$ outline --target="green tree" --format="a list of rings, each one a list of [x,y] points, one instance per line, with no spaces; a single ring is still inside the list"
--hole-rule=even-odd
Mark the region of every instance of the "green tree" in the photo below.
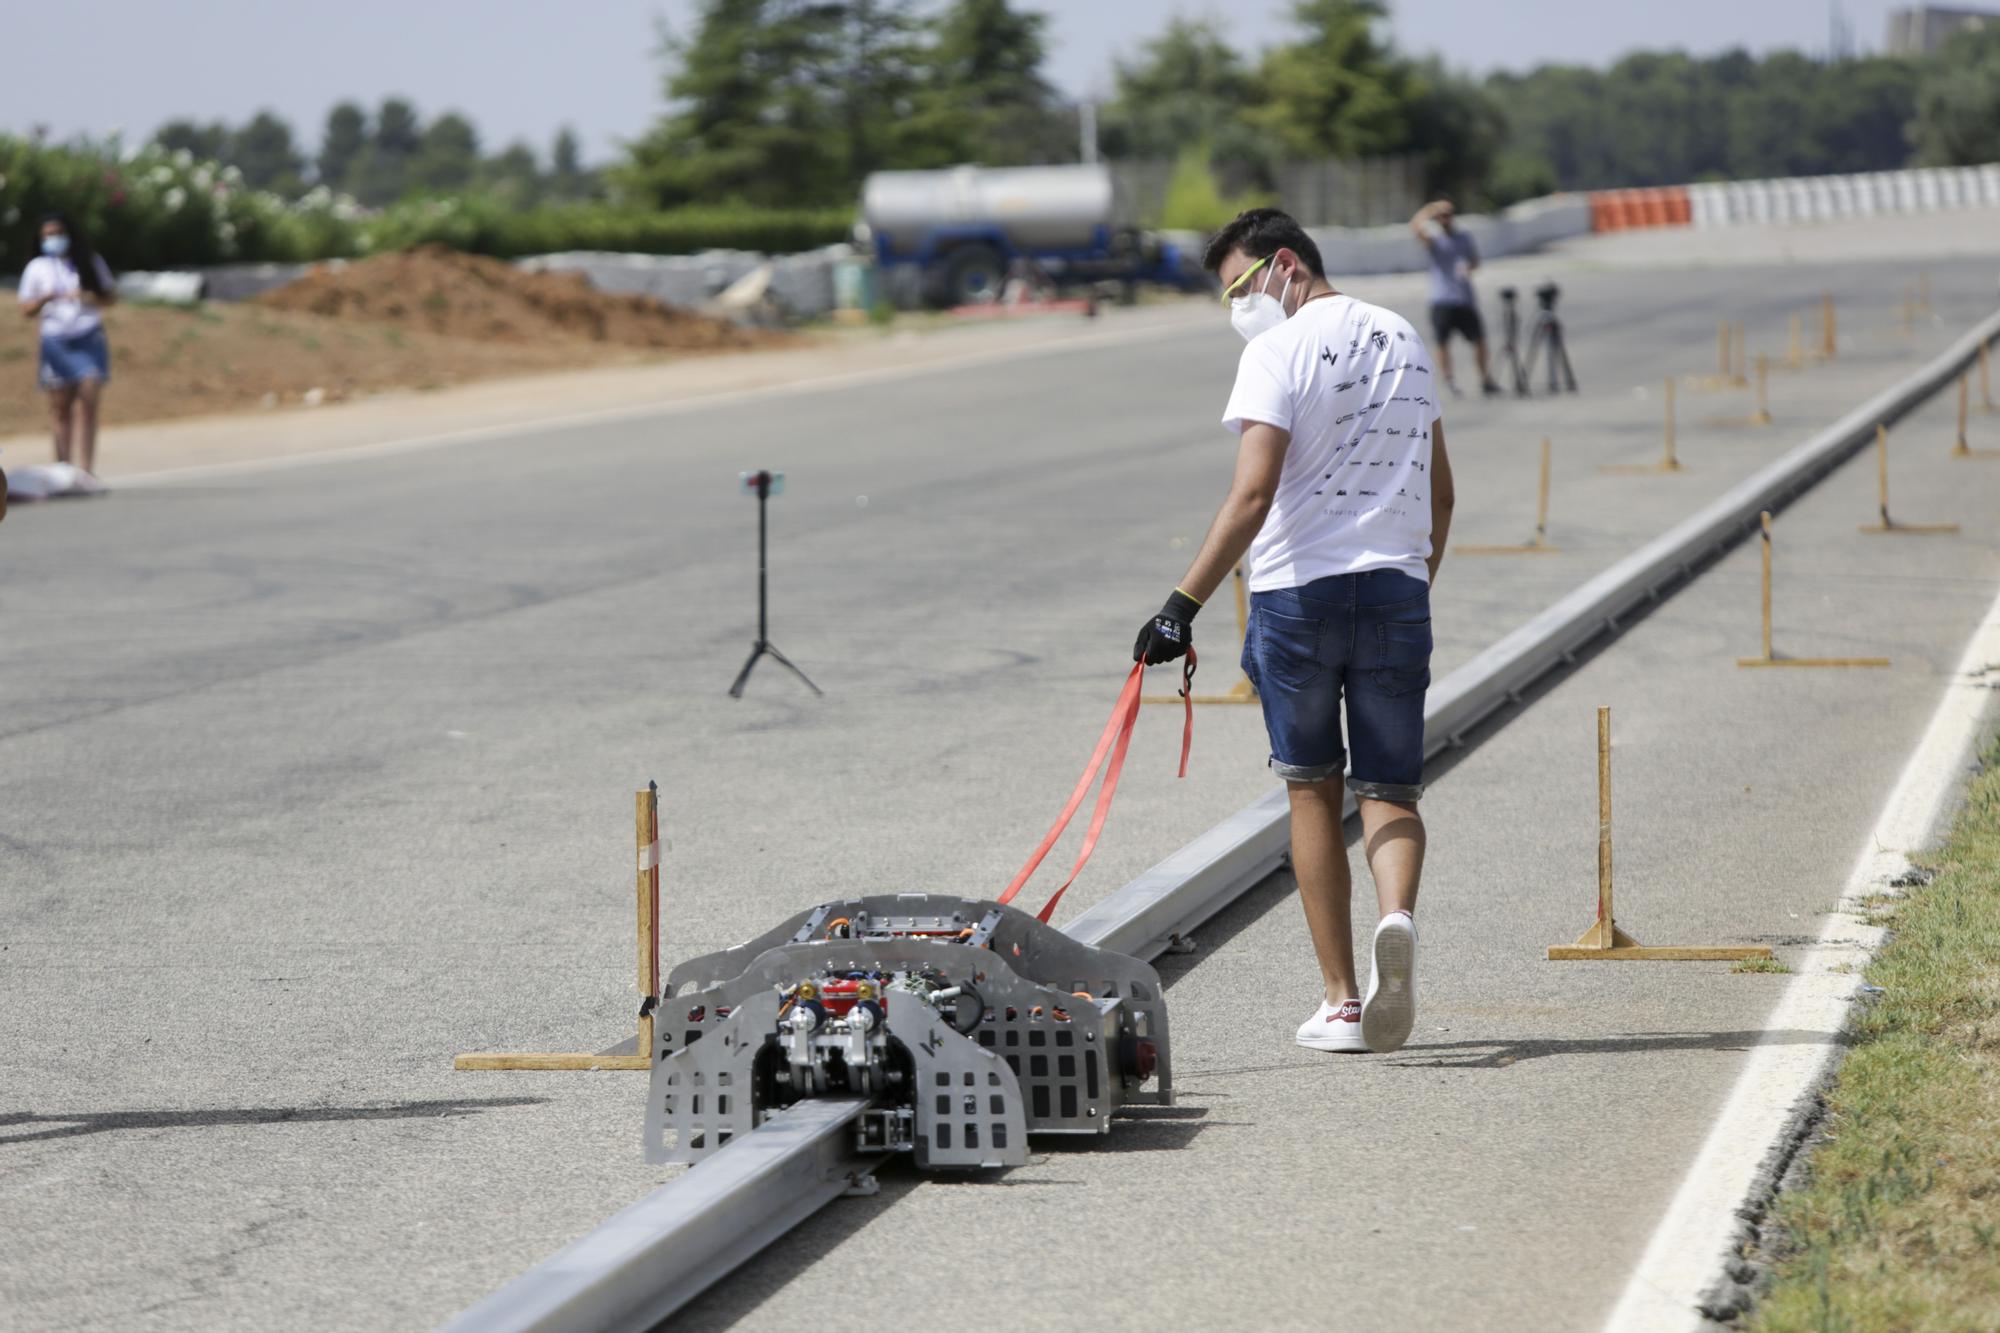
[[[572,200],[584,197],[591,191],[586,171],[582,167],[579,141],[573,129],[565,125],[558,133],[552,147],[548,191],[555,199]]]
[[[161,126],[153,136],[153,141],[169,151],[186,151],[199,160],[222,160],[228,151],[231,135],[226,125],[219,121],[203,127],[188,119],[176,119]]]
[[[288,123],[268,110],[258,112],[252,120],[232,135],[225,160],[238,168],[248,186],[290,196],[302,193],[305,162],[295,143],[292,130]]]
[[[448,112],[435,119],[423,130],[417,151],[409,166],[408,183],[417,189],[440,193],[462,191],[471,184],[479,169],[479,148],[476,130],[468,119],[457,113]]]
[[[547,185],[532,146],[517,140],[481,166],[480,182],[484,190],[505,206],[515,209],[525,209],[540,201],[547,191]]]
[[[412,183],[412,166],[422,148],[422,128],[414,107],[407,100],[391,97],[382,103],[374,120],[373,135],[353,160],[345,185],[364,203],[378,207],[395,201],[408,192]]]
[[[849,193],[843,155],[828,150],[840,138],[822,91],[840,7],[795,0],[704,0],[690,37],[663,32],[663,52],[675,66],[666,83],[670,113],[632,147],[629,161],[616,175],[622,191],[663,206],[692,202],[736,201],[775,206],[830,202]]]
[[[1463,200],[1492,203],[1489,183],[1506,135],[1506,120],[1496,99],[1479,84],[1449,71],[1434,57],[1417,66],[1405,112],[1407,147],[1423,158],[1426,187],[1431,194],[1448,193]]]
[[[316,162],[318,180],[332,189],[345,189],[355,161],[367,143],[369,131],[366,115],[360,106],[352,102],[343,102],[332,108],[328,115],[322,137],[321,149]]]
[[[1408,142],[1404,113],[1412,94],[1412,73],[1375,34],[1375,25],[1387,16],[1383,0],[1297,0],[1291,20],[1303,32],[1299,40],[1272,48],[1265,56],[1257,81],[1265,95],[1262,103],[1248,112],[1246,117],[1292,155],[1302,157],[1356,158],[1396,151]]]
[[[1990,25],[1954,36],[1923,75],[1915,95],[1915,112],[1909,126],[1909,140],[1919,162],[1925,165],[1960,165],[2000,161],[2000,25]]]
[[[1008,0],[954,0],[935,21],[928,57],[928,78],[914,135],[950,159],[995,165],[1074,160],[1078,138],[1074,118],[1059,109],[1056,95],[1044,76],[1046,15],[1014,9]]]
[[[1267,157],[1263,133],[1248,124],[1244,114],[1254,101],[1254,83],[1248,66],[1211,22],[1174,19],[1161,34],[1144,44],[1139,60],[1114,64],[1115,94],[1105,108],[1101,126],[1101,144],[1110,157],[1177,158],[1191,145],[1207,143],[1216,158],[1261,165]]]

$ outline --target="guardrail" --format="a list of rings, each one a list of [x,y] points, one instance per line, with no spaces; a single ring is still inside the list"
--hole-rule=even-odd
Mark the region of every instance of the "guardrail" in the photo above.
[[[1919,213],[1978,207],[2000,207],[2000,163],[1982,165],[1745,181],[1709,182],[1652,189],[1595,191],[1589,197],[1592,231],[1668,226],[1712,227],[1745,224],[1816,222],[1880,215]]]
[[[468,1309],[445,1326],[447,1333],[580,1333],[649,1328],[865,1176],[880,1160],[854,1151],[848,1128],[868,1103],[852,1098],[802,1102],[608,1220],[601,1227]],[[1751,534],[1761,510],[1781,508],[1873,440],[1876,424],[1891,424],[1936,392],[2000,334],[2000,314],[1995,312],[1904,382],[1885,390],[1493,644],[1430,689],[1426,711],[1426,758],[1462,744],[1472,730],[1631,616]],[[1081,941],[1150,959],[1176,945],[1280,866],[1288,853],[1288,804],[1279,787],[1207,831],[1062,928]]]

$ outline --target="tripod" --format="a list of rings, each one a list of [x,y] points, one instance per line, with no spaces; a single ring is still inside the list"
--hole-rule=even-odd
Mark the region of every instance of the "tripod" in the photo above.
[[[1528,392],[1528,381],[1532,377],[1537,351],[1547,344],[1548,390],[1553,395],[1566,385],[1568,392],[1577,392],[1577,385],[1567,353],[1561,322],[1554,312],[1555,293],[1552,285],[1537,291],[1539,309],[1524,365],[1517,381],[1517,392],[1524,395]],[[1559,372],[1563,383],[1559,383]]]
[[[1505,287],[1499,292],[1503,308],[1504,354],[1512,370],[1516,396],[1529,396],[1528,382],[1518,351],[1519,317],[1517,303],[1517,290],[1512,287]]]
[[[762,656],[768,655],[795,674],[816,696],[824,693],[768,639],[767,513],[768,501],[776,485],[782,486],[782,474],[759,471],[742,474],[742,484],[746,490],[754,492],[758,500],[758,589],[759,607],[757,636],[749,656],[728,692],[731,697],[740,699],[752,670]]]

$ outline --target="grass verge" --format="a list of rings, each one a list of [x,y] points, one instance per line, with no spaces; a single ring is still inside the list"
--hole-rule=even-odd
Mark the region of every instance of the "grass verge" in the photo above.
[[[1894,933],[1866,975],[1882,992],[1857,1020],[1853,1044],[1828,1095],[1825,1141],[1813,1151],[1807,1188],[1780,1197],[1775,1215],[1788,1252],[1775,1264],[1775,1282],[1748,1322],[1756,1330],[1992,1330],[2000,1327],[2000,747],[1975,782],[1930,884],[1882,904]]]

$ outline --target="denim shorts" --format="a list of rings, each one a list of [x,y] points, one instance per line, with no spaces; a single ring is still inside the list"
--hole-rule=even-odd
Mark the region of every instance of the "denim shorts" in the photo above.
[[[1323,578],[1298,588],[1253,593],[1241,664],[1260,697],[1272,752],[1269,767],[1287,781],[1316,782],[1336,777],[1348,766],[1348,786],[1357,796],[1412,803],[1422,796],[1424,712],[1432,639],[1427,582],[1400,570],[1379,569]],[[1343,742],[1341,707],[1344,697],[1351,750]]]
[[[63,388],[91,379],[104,382],[110,379],[109,349],[104,330],[101,325],[84,333],[70,337],[46,337],[41,338],[38,374],[39,386],[44,390]]]

